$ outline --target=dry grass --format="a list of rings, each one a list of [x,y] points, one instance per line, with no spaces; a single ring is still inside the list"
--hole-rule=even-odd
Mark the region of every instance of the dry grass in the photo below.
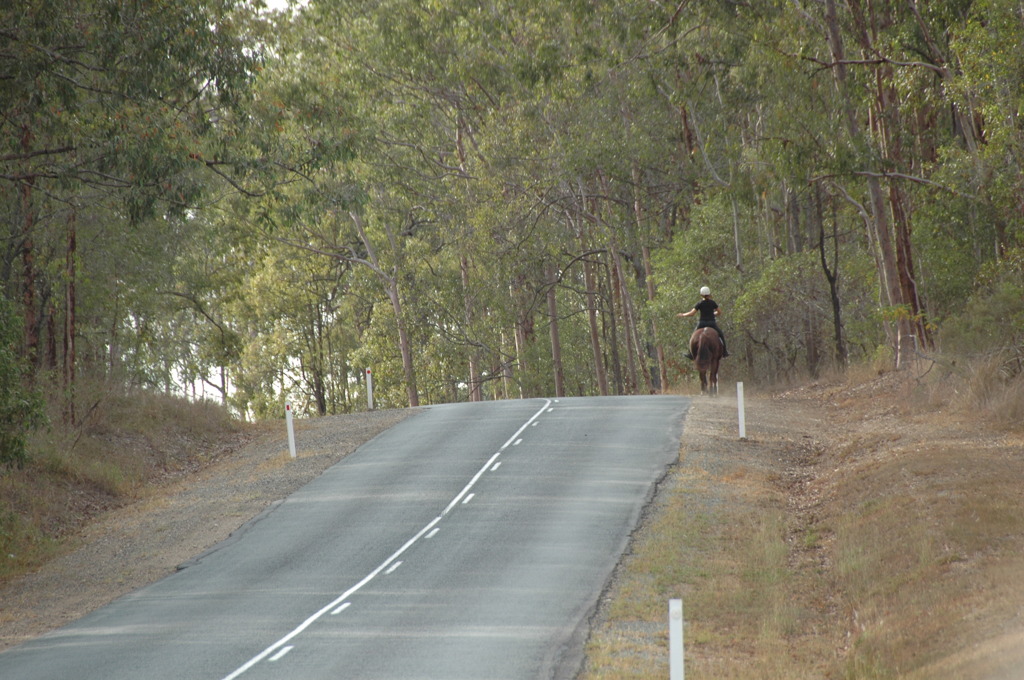
[[[11,469],[0,474],[0,582],[31,570],[68,547],[63,540],[99,514],[146,493],[147,489],[201,468],[220,453],[239,444],[242,426],[231,420],[224,409],[144,391],[117,393],[83,379],[78,389],[77,413],[81,414],[76,426],[63,425],[60,411],[50,413],[51,428],[35,433],[29,442],[30,460],[22,469]]]
[[[585,679],[667,678],[667,601],[675,597],[684,599],[689,677],[738,678],[819,678],[813,658],[825,649],[812,641],[793,652],[791,644],[815,616],[812,602],[803,594],[802,573],[791,568],[793,554],[785,495],[772,480],[772,470],[762,463],[772,456],[773,447],[791,445],[783,439],[754,437],[742,444],[722,434],[735,426],[735,401],[724,397],[696,401],[689,416],[680,465],[661,488],[652,514],[634,540],[631,553],[620,567],[614,590],[588,645]],[[811,533],[799,537],[802,551],[820,540]],[[769,417],[766,408],[762,414],[748,423]]]
[[[699,678],[997,680],[1024,677],[1024,442],[1021,427],[1024,389],[1019,376],[1006,376],[998,363],[938,371],[927,367],[892,375],[873,367],[852,371],[846,379],[805,386],[774,398],[751,398],[747,414],[749,442],[739,444],[728,436],[736,402],[698,400],[688,418],[680,467],[660,493],[657,505],[623,565],[589,645],[585,679],[667,677],[667,600],[682,596],[686,612],[687,678]]]

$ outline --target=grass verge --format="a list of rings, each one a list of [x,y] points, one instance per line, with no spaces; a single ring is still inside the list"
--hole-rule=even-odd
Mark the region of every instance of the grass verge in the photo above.
[[[1024,442],[1017,422],[1005,418],[1019,409],[1019,383],[978,385],[974,376],[958,384],[924,372],[865,376],[807,386],[785,394],[748,400],[748,441],[740,442],[726,434],[735,428],[735,400],[697,400],[688,416],[679,464],[663,485],[602,606],[588,645],[583,680],[668,677],[667,605],[670,598],[683,598],[686,622],[687,678],[699,678],[996,680],[1024,677],[1024,519]]]
[[[186,400],[141,390],[129,392],[114,391],[83,378],[77,392],[77,412],[83,414],[75,425],[65,425],[60,411],[50,414],[51,427],[33,434],[29,440],[29,458],[25,466],[0,471],[0,582],[30,571],[68,547],[66,539],[93,517],[146,493],[147,489],[198,469],[239,444],[243,437],[243,425],[231,419],[226,410],[208,403],[191,403]]]

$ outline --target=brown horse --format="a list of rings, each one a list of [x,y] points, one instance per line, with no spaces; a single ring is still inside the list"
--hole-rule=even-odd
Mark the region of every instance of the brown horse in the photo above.
[[[701,387],[701,393],[716,397],[718,393],[718,376],[719,366],[724,350],[719,334],[715,328],[706,327],[695,330],[690,339],[689,345],[691,354],[694,358],[694,363],[700,375]]]

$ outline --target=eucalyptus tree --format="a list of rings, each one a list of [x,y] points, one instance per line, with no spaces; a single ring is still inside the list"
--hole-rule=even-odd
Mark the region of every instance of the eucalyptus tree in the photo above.
[[[455,160],[454,138],[460,133],[457,103],[462,94],[459,83],[445,84],[444,53],[434,53],[430,23],[442,14],[410,2],[310,2],[296,21],[283,68],[292,70],[290,78],[304,89],[301,96],[333,112],[343,112],[342,118],[308,121],[314,135],[337,139],[348,125],[358,126],[353,155],[308,176],[313,211],[305,219],[295,220],[291,239],[306,244],[323,253],[365,267],[377,278],[394,316],[408,405],[419,405],[419,395],[410,324],[415,315],[406,310],[415,259],[430,251],[440,217],[436,204],[437,189],[463,174]],[[344,234],[338,232],[341,224],[348,224]]]
[[[1012,281],[1024,233],[1020,216],[1024,154],[1024,138],[1018,122],[1020,97],[1024,94],[1024,57],[1014,46],[1024,41],[1024,26],[1020,4],[1001,0],[976,0],[934,40],[939,57],[934,60],[944,70],[943,87],[958,118],[953,121],[963,134],[948,138],[936,150],[935,182],[954,191],[930,188],[919,210],[926,216],[914,237],[922,256],[922,275],[926,297],[937,321],[941,323],[962,315],[965,294],[977,285],[980,299],[993,292],[989,285],[993,278],[1003,278],[1001,268]],[[1017,313],[1000,305],[999,318],[1011,318]],[[1024,288],[1024,281],[1017,281],[1017,288]],[[1002,334],[1009,339],[1015,334]]]
[[[593,384],[600,393],[651,388],[647,347],[658,343],[642,325],[643,302],[647,297],[645,254],[665,240],[680,204],[676,183],[671,179],[676,165],[671,137],[677,112],[649,84],[661,78],[657,71],[665,33],[672,32],[673,11],[636,5],[602,6],[585,10],[570,3],[563,8],[571,19],[536,34],[547,38],[542,72],[546,75],[523,93],[523,101],[498,114],[515,118],[488,133],[509,151],[498,155],[515,161],[487,167],[512,195],[525,197],[520,206],[529,211],[522,221],[543,223],[548,257],[559,274],[541,280],[557,278],[562,298],[577,296],[569,283],[578,268],[592,359]]]
[[[317,216],[298,227],[296,242],[312,236],[317,250],[362,266],[375,275],[391,308],[409,404],[418,404],[419,395],[414,336],[421,335],[427,344],[446,343],[464,354],[470,397],[479,396],[483,363],[503,367],[509,363],[486,321],[494,313],[476,278],[490,271],[491,254],[479,245],[491,230],[470,220],[476,205],[485,202],[474,185],[480,167],[493,161],[482,152],[481,129],[490,112],[502,105],[510,91],[533,79],[546,77],[547,59],[536,57],[529,47],[539,34],[549,39],[547,45],[558,44],[538,28],[555,21],[554,9],[518,7],[507,13],[497,4],[461,3],[434,5],[396,0],[384,2],[313,2],[301,13],[295,27],[292,59],[297,74],[314,74],[310,81],[327,81],[319,96],[343,111],[358,129],[354,155],[326,171],[309,176],[318,200]],[[318,221],[349,222],[347,238],[326,242],[316,234]],[[460,291],[457,296],[439,295],[434,285],[444,281],[444,292]]]
[[[950,206],[957,177],[934,174],[942,150],[952,158],[955,144],[980,144],[976,119],[963,113],[981,100],[967,89],[953,116],[962,132],[947,135],[937,122],[945,91],[964,84],[950,44],[951,27],[964,16],[954,1],[925,7],[888,3],[712,3],[596,5],[385,0],[313,2],[302,11],[282,55],[276,98],[288,112],[283,128],[324,148],[346,149],[265,206],[275,236],[302,248],[350,263],[349,280],[376,281],[359,358],[384,362],[402,376],[408,404],[427,398],[481,398],[485,385],[516,385],[523,394],[571,383],[599,392],[645,389],[666,378],[668,361],[649,349],[677,328],[672,306],[693,303],[687,292],[705,281],[746,309],[756,309],[752,293],[792,276],[792,288],[814,294],[795,322],[772,329],[816,371],[826,342],[838,363],[867,340],[862,265],[866,252],[875,254],[882,306],[891,311],[901,338],[927,335],[922,323],[929,278],[919,276],[915,227],[928,234],[942,208],[921,207],[926,194]],[[593,380],[578,380],[566,366],[565,336],[583,339]],[[758,313],[751,313],[740,337],[763,339]],[[648,385],[653,352],[660,367]],[[959,201],[978,209],[961,189]]]
[[[155,348],[142,342],[156,311],[152,306],[153,273],[169,270],[175,241],[190,236],[183,217],[214,184],[240,188],[245,176],[231,171],[242,164],[236,136],[246,117],[240,111],[261,59],[246,12],[230,0],[150,4],[14,0],[0,11],[0,103],[3,150],[0,154],[0,187],[9,236],[4,269],[6,295],[18,293],[24,325],[24,357],[31,365],[55,364],[61,354],[66,383],[73,380],[76,360],[99,358],[99,348],[109,349],[111,363],[160,361],[140,355]],[[79,328],[79,306],[95,325]],[[86,337],[92,346],[76,353],[76,340]]]

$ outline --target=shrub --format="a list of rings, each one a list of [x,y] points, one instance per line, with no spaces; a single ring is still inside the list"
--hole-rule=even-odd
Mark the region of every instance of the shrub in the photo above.
[[[22,466],[26,459],[26,434],[45,422],[43,401],[38,393],[27,386],[25,364],[16,351],[19,336],[17,320],[6,297],[0,296],[0,468],[12,465]]]
[[[974,291],[967,302],[961,315],[948,320],[943,324],[940,335],[943,351],[948,354],[980,355],[998,351],[1009,351],[1019,353],[1024,346],[1024,247],[1009,250],[1004,258],[982,268]]]

